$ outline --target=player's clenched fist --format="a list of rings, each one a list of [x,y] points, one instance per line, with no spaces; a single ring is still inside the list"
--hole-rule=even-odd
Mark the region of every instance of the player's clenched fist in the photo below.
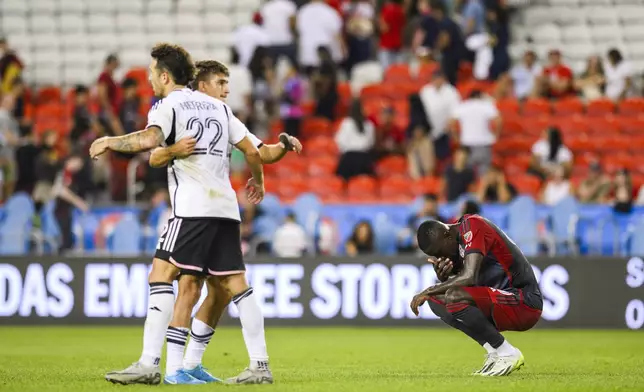
[[[449,258],[441,258],[429,257],[428,262],[434,266],[434,269],[439,280],[443,282],[448,279],[453,270],[454,266],[452,262]]]
[[[246,187],[248,201],[253,204],[259,204],[263,199],[265,192],[264,185],[256,182],[254,178],[248,180]]]
[[[90,148],[89,152],[92,159],[97,159],[97,157],[101,155],[107,151],[108,149],[108,137],[101,137],[93,142]]]
[[[295,137],[289,135],[285,133],[281,133],[279,136],[279,140],[283,143],[287,151],[293,151],[299,154],[302,152],[303,147],[300,141]]]
[[[171,146],[172,152],[173,157],[178,158],[185,158],[191,155],[194,151],[197,141],[195,138],[186,138],[180,140]]]

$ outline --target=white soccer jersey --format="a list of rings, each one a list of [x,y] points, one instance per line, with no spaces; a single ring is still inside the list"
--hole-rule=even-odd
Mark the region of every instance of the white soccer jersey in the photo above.
[[[153,106],[148,115],[148,127],[155,126],[161,128],[166,139],[166,146],[184,138],[195,137],[197,141],[193,155],[187,158],[175,160],[168,165],[168,176],[169,190],[174,216],[184,218],[225,218],[240,221],[239,208],[235,192],[231,185],[229,175],[229,158],[227,153],[230,145],[238,144],[249,133],[244,124],[235,117],[229,107],[224,103],[200,92],[185,88],[173,92]]]

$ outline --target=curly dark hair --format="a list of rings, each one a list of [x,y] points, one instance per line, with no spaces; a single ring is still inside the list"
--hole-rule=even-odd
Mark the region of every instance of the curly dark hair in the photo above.
[[[192,81],[195,75],[195,66],[189,53],[182,46],[166,43],[159,43],[152,48],[151,57],[157,60],[157,68],[170,74],[172,79],[177,85],[186,86]]]
[[[196,62],[196,74],[194,79],[191,83],[191,88],[197,91],[199,82],[204,81],[208,81],[208,79],[214,75],[225,75],[227,78],[229,75],[229,70],[227,66],[220,62],[215,60],[205,60]]]

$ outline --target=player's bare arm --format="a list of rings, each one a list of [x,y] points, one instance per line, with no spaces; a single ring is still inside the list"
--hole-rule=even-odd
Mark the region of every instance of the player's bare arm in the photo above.
[[[303,148],[301,142],[297,138],[282,132],[279,136],[279,143],[263,146],[259,149],[263,164],[271,164],[279,161],[290,151],[296,152],[297,154],[301,153]]]
[[[102,137],[93,142],[90,148],[90,155],[94,160],[108,150],[129,153],[134,153],[147,151],[160,145],[165,139],[164,135],[160,127],[152,126],[144,130],[121,136],[115,137]]]
[[[240,142],[234,146],[244,153],[247,162],[250,168],[252,178],[247,185],[248,194],[248,198],[251,203],[258,204],[263,199],[265,191],[264,188],[264,179],[262,162],[260,153],[256,146],[252,143],[248,137],[244,137]]]
[[[158,168],[163,167],[170,163],[174,159],[181,159],[190,156],[194,151],[197,140],[194,138],[185,138],[168,147],[157,147],[152,151],[149,160],[150,167]]]
[[[411,302],[410,306],[415,315],[419,314],[418,308],[424,304],[429,298],[429,297],[444,294],[450,289],[471,286],[475,284],[483,259],[483,255],[479,253],[471,253],[466,255],[463,262],[463,267],[459,273],[449,278],[445,281],[430,287],[415,296]]]

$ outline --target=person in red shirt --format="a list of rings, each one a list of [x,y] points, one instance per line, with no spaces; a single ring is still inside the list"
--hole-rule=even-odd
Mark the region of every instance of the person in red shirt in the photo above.
[[[558,50],[551,50],[548,56],[549,65],[544,69],[540,86],[542,90],[540,95],[550,98],[560,98],[574,94],[573,85],[573,73],[570,68],[562,63],[561,54]]]
[[[110,54],[107,58],[105,62],[104,68],[97,81],[97,89],[100,108],[99,117],[105,128],[107,133],[109,133],[113,136],[123,134],[122,127],[118,119],[118,115],[120,104],[120,99],[119,88],[113,77],[114,72],[120,65],[118,57],[114,54]]]
[[[405,130],[395,122],[395,111],[393,107],[384,107],[379,115],[370,118],[376,127],[376,143],[375,148],[382,157],[391,154],[397,154],[401,155],[405,154],[405,141],[406,135]]]
[[[387,69],[391,64],[403,63],[402,52],[402,32],[406,22],[405,12],[400,0],[387,0],[383,6],[381,11],[379,20],[380,36],[380,45],[378,56],[383,69]]]

